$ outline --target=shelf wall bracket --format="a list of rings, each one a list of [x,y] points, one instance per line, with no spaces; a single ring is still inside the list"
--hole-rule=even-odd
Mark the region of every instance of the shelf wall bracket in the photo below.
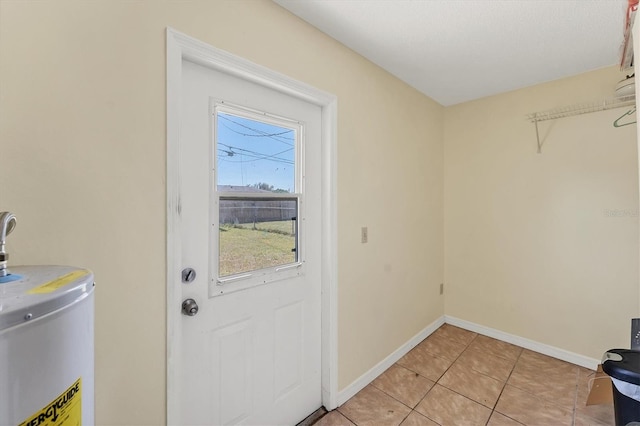
[[[538,121],[536,121],[534,122],[535,126],[537,143],[537,153],[540,154],[541,154],[542,150],[541,151],[542,146],[540,141],[538,125]]]

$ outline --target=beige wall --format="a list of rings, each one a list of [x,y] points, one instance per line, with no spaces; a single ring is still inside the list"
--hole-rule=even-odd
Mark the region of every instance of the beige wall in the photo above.
[[[165,27],[170,27],[332,93],[338,96],[339,356],[339,388],[344,388],[443,313],[443,301],[437,290],[443,276],[443,157],[442,136],[443,108],[269,1],[149,1],[42,1],[0,0],[0,209],[16,212],[20,224],[8,241],[12,264],[73,264],[93,269],[97,282],[96,343],[96,419],[99,424],[161,424],[165,417]],[[360,244],[360,226],[369,226],[369,244]]]
[[[599,359],[605,350],[615,347],[629,347],[630,318],[638,316],[638,187],[635,125],[616,129],[611,123],[629,108],[589,114],[540,123],[540,134],[544,144],[541,155],[536,153],[535,127],[525,119],[526,114],[546,109],[612,97],[616,81],[624,77],[613,67],[445,109],[445,248],[446,314],[590,357]]]

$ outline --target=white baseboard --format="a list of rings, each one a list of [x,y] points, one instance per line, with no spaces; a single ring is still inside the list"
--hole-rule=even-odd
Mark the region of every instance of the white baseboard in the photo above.
[[[401,358],[423,340],[445,323],[445,317],[442,316],[430,324],[391,354],[338,393],[337,403],[339,407],[369,384]]]
[[[487,327],[451,316],[445,315],[445,322],[449,324],[490,337],[509,343],[546,355],[577,365],[594,370],[601,361],[591,358],[562,349],[535,341],[514,335],[495,329]]]

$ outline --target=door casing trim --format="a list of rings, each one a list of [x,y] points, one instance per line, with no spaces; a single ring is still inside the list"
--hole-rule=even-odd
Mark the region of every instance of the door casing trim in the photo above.
[[[178,424],[181,410],[179,376],[181,337],[180,326],[182,247],[180,223],[181,205],[180,183],[181,179],[180,160],[180,118],[182,61],[187,60],[253,82],[320,106],[322,111],[322,155],[321,180],[322,184],[321,277],[321,372],[322,403],[329,410],[337,407],[337,334],[337,171],[337,100],[335,96],[212,46],[168,27],[166,31],[166,97],[166,131],[167,135],[166,148],[166,297],[167,301],[166,332],[166,418],[168,424]]]

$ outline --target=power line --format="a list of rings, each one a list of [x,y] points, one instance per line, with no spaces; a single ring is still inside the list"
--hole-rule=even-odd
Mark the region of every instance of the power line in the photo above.
[[[243,133],[233,129],[229,126],[223,123],[221,123],[222,125],[233,132],[243,136],[250,137],[274,137],[283,135],[292,132],[292,130],[288,130],[281,132],[277,133],[273,133],[257,134],[253,134]],[[238,125],[240,125],[247,128],[255,131],[259,131],[256,129],[252,129],[246,126],[243,126],[241,124],[231,120],[228,120]],[[287,138],[285,139],[293,140],[293,138]],[[225,117],[220,117],[223,118]]]
[[[247,156],[253,159],[247,160],[243,159],[239,160],[230,160],[224,157],[219,157],[219,160],[228,163],[245,163],[258,161],[263,160],[292,165],[295,163],[293,162],[285,161],[281,160],[277,160],[266,158],[258,158],[254,156],[247,154],[240,153],[239,155],[243,156]]]
[[[232,156],[238,152],[232,150],[242,151],[246,153],[254,155],[257,158],[276,158],[274,159],[290,162],[294,161],[287,158],[276,157],[279,155],[293,150],[293,147],[274,154],[270,154],[262,153],[242,148],[225,144],[218,141],[218,145],[227,147],[232,151],[221,150]]]
[[[224,114],[221,113],[217,116],[236,125],[252,131],[258,134],[253,135],[244,133],[233,129],[229,126],[222,123],[224,127],[235,133],[239,134],[243,136],[252,137],[266,137],[274,140],[278,142],[286,144],[292,147],[294,140],[296,139],[280,136],[284,134],[293,132],[293,130],[291,129],[287,131],[276,133],[270,133],[257,129],[250,127],[229,118]]]
[[[245,149],[243,148],[233,146],[218,142],[218,145],[228,148],[228,150],[218,148],[218,150],[223,152],[227,154],[227,156],[232,157],[236,154],[240,154],[248,156],[255,159],[253,160],[246,160],[234,161],[226,159],[223,157],[217,157],[220,159],[227,162],[236,163],[252,161],[265,160],[283,163],[288,164],[295,164],[294,161],[286,158],[278,157],[278,155],[294,150],[292,148],[273,154],[267,154]],[[242,152],[235,152],[240,151]]]

